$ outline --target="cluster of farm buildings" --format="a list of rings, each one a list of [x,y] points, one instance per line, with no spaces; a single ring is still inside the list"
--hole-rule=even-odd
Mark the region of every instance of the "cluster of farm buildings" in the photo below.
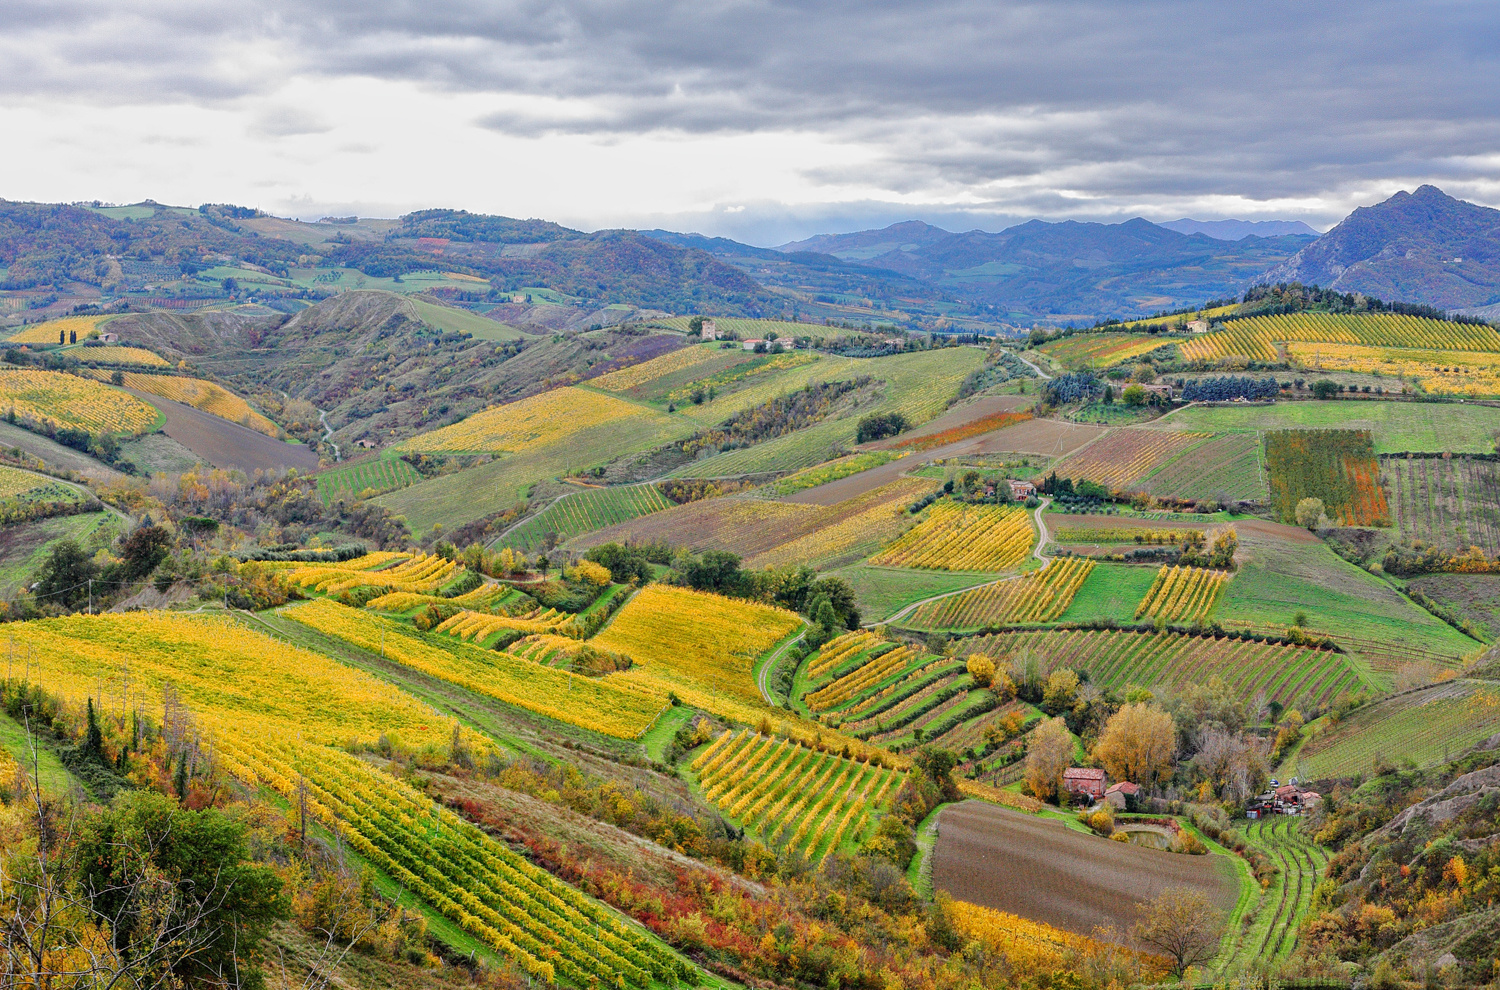
[[[1105,770],[1098,768],[1070,767],[1063,774],[1064,790],[1076,797],[1088,797],[1096,803],[1107,803],[1118,811],[1126,810],[1128,804],[1140,794],[1141,788],[1132,782],[1123,781],[1110,784]],[[1277,786],[1259,796],[1246,807],[1247,818],[1256,819],[1274,814],[1301,815],[1308,812],[1322,801],[1321,795],[1313,791],[1302,789],[1294,778],[1290,783]]]

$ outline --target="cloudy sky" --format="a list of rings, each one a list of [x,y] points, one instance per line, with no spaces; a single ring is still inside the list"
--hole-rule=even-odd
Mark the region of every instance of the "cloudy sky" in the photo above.
[[[1297,218],[1324,229],[1352,209],[1426,182],[1485,205],[1500,205],[1500,4],[1486,2],[1007,2],[1003,0],[484,0],[8,0],[0,10],[0,198],[60,201],[232,202],[311,219],[327,214],[391,215],[427,205],[545,218],[585,228],[658,225],[767,243],[918,217],[950,227],[998,229],[1021,219]]]

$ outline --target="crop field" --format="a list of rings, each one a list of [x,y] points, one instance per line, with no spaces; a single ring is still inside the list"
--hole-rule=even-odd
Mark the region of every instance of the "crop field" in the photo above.
[[[819,340],[847,332],[841,328],[809,323],[730,317],[715,317],[716,328],[720,334],[735,334],[741,339],[766,339],[768,333],[774,333],[781,339],[808,337]],[[684,332],[688,331],[688,317],[671,317],[655,322]]]
[[[1269,498],[1268,482],[1262,468],[1259,435],[1254,433],[1221,434],[1186,450],[1139,480],[1139,488],[1153,495],[1172,498],[1263,501]]]
[[[99,347],[80,347],[69,348],[67,353],[85,363],[98,363],[110,365],[138,366],[152,368],[169,368],[169,362],[148,349],[121,345],[106,345]]]
[[[1156,568],[1099,561],[1075,595],[1073,601],[1058,619],[1064,622],[1086,622],[1109,619],[1121,624],[1134,622],[1134,610],[1155,582]]]
[[[782,497],[842,479],[885,464],[902,455],[886,451],[873,451],[844,456],[814,467],[803,469],[766,486],[766,494]]]
[[[1152,586],[1136,608],[1135,618],[1147,617],[1178,623],[1204,622],[1212,611],[1231,576],[1228,572],[1194,567],[1173,566],[1160,568]]]
[[[1380,464],[1376,461],[1372,435],[1366,430],[1284,430],[1265,434],[1265,454],[1273,505],[1282,522],[1295,525],[1297,503],[1303,498],[1314,497],[1322,500],[1329,518],[1343,525],[1386,526],[1390,524],[1390,510],[1380,482]]]
[[[901,479],[880,488],[819,510],[814,531],[748,558],[748,564],[751,568],[777,567],[803,563],[821,567],[833,567],[852,563],[865,557],[899,534],[907,522],[906,505],[930,490],[930,484],[919,479]]]
[[[972,629],[1000,623],[1053,621],[1065,611],[1094,566],[1094,562],[1080,557],[1056,559],[1046,567],[1016,578],[973,589],[919,606],[902,624],[917,629]]]
[[[657,687],[662,698],[672,689],[687,698],[685,690],[711,695],[721,694],[744,701],[761,702],[761,695],[752,672],[757,659],[802,625],[801,617],[783,609],[687,589],[654,584],[643,588],[623,607],[609,625],[590,641],[595,646],[630,656],[638,667],[610,678]]]
[[[646,407],[578,387],[565,387],[551,390],[516,402],[489,408],[452,425],[415,437],[403,443],[402,449],[435,452],[522,452],[565,444],[575,435],[620,421],[636,423],[644,436],[671,433],[670,420]]]
[[[1052,468],[1061,477],[1090,480],[1116,490],[1131,490],[1139,482],[1179,455],[1210,439],[1211,434],[1121,427],[1071,455]]]
[[[75,316],[26,325],[8,336],[8,340],[15,343],[38,344],[59,344],[59,331],[63,334],[65,343],[68,333],[76,333],[80,341],[95,333],[100,325],[108,320],[109,316]]]
[[[1123,322],[1117,325],[1125,329],[1155,325],[1166,325],[1185,328],[1187,322],[1197,319],[1209,320],[1231,314],[1240,309],[1239,303],[1202,309],[1192,312],[1163,317],[1148,317]]]
[[[293,800],[299,778],[307,783],[310,812],[392,880],[537,979],[624,980],[643,990],[655,979],[669,979],[679,965],[664,948],[599,905],[388,774],[342,751],[349,741],[373,744],[383,733],[412,746],[446,745],[454,724],[426,704],[383,681],[321,655],[284,644],[225,619],[130,612],[122,615],[77,616],[11,626],[18,649],[27,648],[33,677],[76,705],[92,697],[103,718],[120,718],[136,708],[160,709],[164,690],[171,687],[213,744],[228,771],[248,784],[265,783]],[[487,746],[478,736],[469,737],[471,746]]]
[[[521,600],[521,593],[505,585],[495,584],[485,584],[465,594],[450,598],[404,591],[389,592],[366,603],[365,608],[372,610],[397,614],[407,613],[430,604],[455,605],[465,609],[488,611],[500,606],[510,599]]]
[[[1381,460],[1382,478],[1395,512],[1395,522],[1402,539],[1460,551],[1476,545],[1491,551],[1500,546],[1500,463],[1459,456],[1437,458],[1385,458]]]
[[[610,392],[643,395],[653,392],[652,385],[662,380],[694,376],[703,372],[717,371],[730,355],[713,344],[685,346],[655,358],[590,379],[589,386]]]
[[[571,626],[574,619],[573,614],[551,609],[538,608],[529,612],[513,616],[463,610],[452,616],[433,628],[433,633],[446,634],[466,642],[482,643],[498,632],[515,630],[531,635],[556,633]]]
[[[831,572],[847,580],[853,589],[864,617],[869,621],[887,619],[913,603],[932,596],[949,593],[988,582],[992,579],[989,574],[939,571],[918,571],[896,568],[882,568],[860,563]]]
[[[1294,817],[1277,816],[1246,823],[1244,829],[1248,842],[1266,854],[1277,870],[1268,887],[1259,894],[1259,905],[1254,922],[1238,934],[1229,967],[1239,970],[1254,970],[1275,965],[1288,957],[1296,945],[1300,925],[1311,907],[1314,892],[1328,865],[1329,852],[1302,834],[1303,820]]]
[[[889,649],[859,650],[856,655],[868,657],[846,673],[838,674],[838,667],[834,668],[836,676],[821,687],[806,694],[804,700],[810,710],[820,712],[840,707],[878,685],[895,677],[910,672],[920,659],[920,651],[910,646],[894,646]]]
[[[1427,452],[1450,452],[1493,453],[1495,432],[1500,431],[1500,408],[1464,403],[1452,403],[1361,400],[1279,402],[1269,405],[1196,406],[1178,410],[1157,421],[1155,427],[1218,432],[1247,432],[1295,429],[1368,429],[1373,435],[1376,453]]]
[[[26,369],[0,370],[0,409],[7,413],[12,411],[20,418],[53,425],[58,428],[82,428],[92,433],[141,434],[154,428],[160,415],[154,407],[128,394],[91,380],[59,372]]]
[[[1184,342],[1179,346],[1186,361],[1209,361],[1237,355],[1257,360],[1277,361],[1277,344],[1293,341],[1472,352],[1500,352],[1500,335],[1493,328],[1396,314],[1344,314],[1300,313],[1285,315],[1251,317],[1229,323],[1226,328]]]
[[[1322,541],[1296,543],[1240,528],[1240,568],[1221,598],[1215,618],[1229,628],[1284,632],[1299,612],[1309,617],[1309,631],[1333,636],[1342,645],[1370,661],[1377,669],[1388,671],[1416,659],[1451,665],[1480,647],[1477,643],[1410,601],[1379,578],[1336,556]]]
[[[654,397],[659,401],[682,403],[689,402],[697,390],[712,391],[720,397],[717,409],[713,400],[683,408],[685,414],[701,419],[705,413],[711,418],[719,418],[723,407],[743,408],[766,399],[783,373],[802,368],[801,381],[811,380],[813,371],[831,369],[847,373],[848,366],[840,358],[830,361],[820,354],[806,351],[766,355],[757,355],[740,351],[720,351],[718,361],[698,366],[698,372],[713,372],[678,384],[671,378],[659,380],[657,387],[667,389]]]
[[[784,843],[801,851],[817,862],[848,844],[856,843],[871,830],[876,815],[887,809],[904,778],[900,771],[827,753],[793,741],[743,730],[722,735],[692,763],[705,795],[727,817],[760,834],[767,843],[776,847]]]
[[[1394,391],[1410,383],[1431,394],[1490,396],[1500,394],[1500,354],[1489,352],[1470,352],[1374,347],[1356,345],[1294,343],[1286,345],[1287,355],[1298,365],[1309,370],[1363,373],[1387,376],[1395,380],[1389,388]]]
[[[996,659],[997,664],[1014,657],[1042,656],[1056,666],[1088,672],[1090,683],[1121,689],[1130,685],[1177,688],[1219,677],[1239,697],[1249,699],[1264,691],[1267,698],[1307,712],[1330,704],[1343,694],[1364,687],[1360,672],[1345,654],[1302,646],[1171,633],[1081,629],[1001,632],[966,642],[963,654],[981,653]]]
[[[1070,369],[1089,367],[1096,368],[1109,367],[1148,353],[1161,347],[1172,345],[1175,341],[1152,335],[1100,333],[1083,333],[1044,344],[1037,349],[1063,366]]]
[[[674,504],[664,497],[654,484],[632,485],[633,486],[581,490],[564,496],[506,533],[496,542],[496,546],[507,546],[533,553],[544,546],[561,544],[576,536],[671,508]]]
[[[1500,637],[1500,575],[1454,574],[1431,574],[1407,582],[1408,589],[1424,594],[1465,621],[1472,623],[1478,631],[1492,641]]]
[[[930,507],[927,517],[870,560],[875,565],[947,570],[1001,571],[1018,565],[1030,551],[1036,535],[1029,514],[1023,507],[967,506],[943,499]]]
[[[342,464],[317,473],[315,477],[319,494],[326,506],[340,500],[352,502],[363,492],[372,491],[379,493],[400,489],[420,481],[422,476],[406,461],[398,457],[379,456],[371,459]]]
[[[1482,681],[1454,680],[1384,699],[1357,710],[1337,725],[1324,728],[1311,736],[1295,758],[1295,770],[1306,780],[1322,780],[1368,773],[1380,763],[1396,767],[1408,761],[1424,767],[1455,757],[1500,730],[1500,685]]]
[[[288,580],[302,588],[325,594],[333,594],[359,587],[381,587],[393,591],[431,594],[451,580],[459,568],[454,562],[423,553],[395,565],[376,570],[384,561],[371,561],[372,555],[337,564],[314,563],[295,567],[288,572]]]
[[[928,451],[977,436],[1006,428],[1033,419],[1029,411],[997,411],[973,419],[967,422],[940,430],[904,439],[900,438],[886,442],[899,449],[910,451]]]
[[[1080,934],[1091,935],[1097,927],[1127,932],[1137,918],[1138,907],[1169,887],[1195,888],[1226,914],[1238,900],[1241,885],[1228,857],[1177,855],[1075,832],[1052,821],[969,800],[941,812],[933,855],[933,885],[958,899]]]
[[[611,678],[581,678],[498,651],[484,650],[449,638],[446,643],[427,638],[402,624],[322,598],[284,610],[283,615],[316,630],[461,687],[573,725],[625,739],[639,739],[667,705],[666,698],[616,685]]]
[[[124,386],[188,405],[272,437],[279,435],[279,427],[254,409],[241,397],[215,383],[186,377],[125,372],[123,376]],[[92,377],[102,380],[108,380],[109,372],[97,369]]]
[[[49,477],[5,465],[0,465],[0,498],[24,497],[32,499],[79,501],[81,497],[77,488],[70,485],[65,485]]]
[[[968,941],[979,945],[1005,962],[1007,973],[1016,979],[1029,972],[1063,971],[1071,960],[1110,955],[1119,951],[1119,947],[1008,913],[959,900],[950,900],[945,907],[945,912],[954,928]],[[1141,964],[1145,974],[1152,977],[1164,976],[1167,966],[1161,958],[1135,952],[1135,960]]]
[[[1128,544],[1152,546],[1180,545],[1201,531],[1192,527],[1152,528],[1149,523],[1136,526],[1106,526],[1088,525],[1089,516],[1071,516],[1066,518],[1077,523],[1070,525],[1049,525],[1049,536],[1053,541],[1064,544],[1086,544],[1098,546],[1110,546]],[[1049,524],[1054,522],[1049,516]]]

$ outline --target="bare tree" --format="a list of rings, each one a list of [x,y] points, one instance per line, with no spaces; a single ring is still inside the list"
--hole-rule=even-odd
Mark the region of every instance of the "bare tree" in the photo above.
[[[1165,955],[1173,961],[1173,974],[1181,974],[1188,967],[1211,958],[1217,950],[1222,924],[1222,916],[1201,892],[1191,888],[1178,887],[1165,890],[1150,902],[1141,907],[1141,918],[1132,929],[1132,934],[1138,942]]]

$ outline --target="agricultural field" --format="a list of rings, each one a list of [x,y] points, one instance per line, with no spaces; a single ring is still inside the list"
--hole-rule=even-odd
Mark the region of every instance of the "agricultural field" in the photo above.
[[[520,453],[567,444],[573,436],[623,421],[631,424],[646,440],[672,432],[664,417],[643,406],[577,387],[565,387],[548,391],[516,402],[490,408],[449,426],[412,438],[401,445],[403,450],[431,452]]]
[[[999,632],[964,642],[962,654],[982,653],[998,662],[1044,658],[1051,668],[1067,667],[1088,673],[1090,684],[1120,689],[1133,685],[1174,689],[1219,677],[1240,698],[1249,700],[1264,691],[1266,698],[1306,712],[1326,708],[1343,695],[1367,686],[1361,670],[1346,655],[1329,649],[1165,632],[1076,629]]]
[[[1289,764],[1290,770],[1311,781],[1369,774],[1377,765],[1398,766],[1409,762],[1417,766],[1428,766],[1454,758],[1481,740],[1500,731],[1500,685],[1482,681],[1454,680],[1384,699],[1360,709],[1336,725],[1327,725],[1314,732]]]
[[[1267,433],[1264,438],[1266,467],[1270,482],[1273,508],[1283,523],[1296,524],[1296,506],[1301,499],[1313,497],[1323,500],[1328,517],[1344,526],[1389,526],[1391,513],[1381,484],[1380,470],[1370,432],[1362,430],[1285,430]]]
[[[407,302],[423,322],[439,329],[451,332],[466,333],[477,339],[499,341],[520,339],[524,337],[522,332],[511,326],[470,311],[433,303],[421,298],[408,297]]]
[[[148,349],[121,345],[105,345],[97,347],[87,347],[81,345],[67,348],[66,353],[87,365],[94,364],[137,366],[160,369],[169,367],[169,362]]]
[[[1370,374],[1394,379],[1387,390],[1396,391],[1409,388],[1436,395],[1494,396],[1500,393],[1500,354],[1488,352],[1464,352],[1449,350],[1427,350],[1336,344],[1291,343],[1286,346],[1287,355],[1296,365],[1310,371]]]
[[[1408,590],[1424,594],[1461,619],[1473,624],[1477,631],[1492,641],[1500,637],[1500,576],[1467,574],[1431,574],[1406,582]]]
[[[1300,926],[1311,906],[1315,890],[1327,867],[1330,853],[1303,834],[1304,822],[1299,818],[1277,816],[1244,824],[1247,842],[1265,853],[1277,870],[1266,890],[1259,892],[1254,922],[1236,932],[1231,957],[1221,969],[1255,971],[1284,961],[1295,947]]]
[[[1495,432],[1500,431],[1500,408],[1464,403],[1414,402],[1369,400],[1287,401],[1266,405],[1195,406],[1174,411],[1152,424],[1156,428],[1216,432],[1252,432],[1297,429],[1338,429],[1369,430],[1373,435],[1376,454],[1412,452],[1493,453]]]
[[[25,369],[0,369],[0,410],[7,414],[13,412],[19,419],[51,424],[56,428],[86,429],[91,433],[131,434],[138,435],[153,430],[161,417],[156,409],[131,395],[87,379],[59,372]]]
[[[1114,490],[1135,490],[1140,482],[1183,453],[1203,444],[1211,438],[1211,434],[1134,428],[1122,428],[1113,431],[1069,456],[1051,468],[1061,477],[1090,480]]]
[[[1094,566],[1094,561],[1076,557],[1056,559],[1044,568],[1030,572],[1020,577],[983,586],[919,606],[901,623],[909,628],[928,630],[960,630],[1009,623],[1054,621],[1065,611]]]
[[[1030,411],[997,411],[973,418],[966,422],[933,432],[920,431],[914,435],[900,437],[882,443],[886,446],[905,451],[921,452],[947,446],[973,437],[994,432],[1033,419]]]
[[[615,679],[579,677],[498,651],[480,649],[451,637],[445,642],[423,636],[405,625],[323,598],[285,609],[281,614],[315,630],[450,683],[572,725],[624,739],[638,739],[668,705],[664,694],[656,696],[615,683]]]
[[[1133,623],[1135,609],[1154,584],[1157,571],[1155,567],[1098,562],[1075,594],[1072,603],[1059,617],[1059,621],[1068,623],[1112,620],[1121,624]]]
[[[248,784],[267,784],[292,801],[299,780],[307,782],[310,812],[369,863],[488,949],[501,954],[538,979],[618,980],[645,990],[653,980],[684,972],[665,948],[599,905],[389,774],[343,751],[350,741],[372,746],[383,734],[411,745],[446,745],[455,727],[435,710],[397,688],[326,657],[282,643],[222,618],[129,613],[89,617],[80,615],[15,626],[17,648],[27,648],[33,676],[74,704],[93,697],[103,718],[120,718],[136,703],[160,709],[164,689],[172,689],[212,741],[227,771]],[[470,734],[469,744],[486,748],[490,744]],[[453,855],[423,854],[440,846]]]
[[[885,464],[902,455],[886,451],[870,451],[841,457],[814,467],[803,469],[766,486],[766,494],[783,497],[848,477]]]
[[[495,546],[507,546],[532,553],[546,546],[555,546],[583,534],[672,508],[674,504],[664,497],[654,484],[582,490],[565,495],[509,531],[496,541]]]
[[[1299,342],[1475,352],[1500,352],[1500,334],[1490,327],[1456,323],[1405,315],[1381,313],[1357,314],[1298,313],[1286,315],[1250,317],[1227,324],[1226,328],[1185,341],[1179,347],[1187,361],[1211,361],[1239,355],[1254,360],[1277,361],[1279,343]]]
[[[1492,551],[1500,545],[1500,462],[1480,460],[1460,455],[1451,457],[1390,457],[1381,459],[1382,479],[1394,509],[1395,523],[1402,540],[1460,551],[1476,546]]]
[[[467,610],[460,611],[433,628],[433,633],[449,635],[462,641],[483,645],[497,633],[517,631],[530,635],[559,634],[573,626],[574,614],[539,607],[524,613],[515,615],[494,614]]]
[[[1166,325],[1184,328],[1188,322],[1199,319],[1212,320],[1234,313],[1241,308],[1239,304],[1231,304],[1222,306],[1200,309],[1194,312],[1182,313],[1164,317],[1148,317],[1128,321],[1118,324],[1119,328],[1127,329],[1157,325]]]
[[[399,591],[388,592],[366,603],[365,608],[376,611],[398,614],[408,613],[431,604],[450,605],[471,610],[491,611],[503,605],[509,600],[522,601],[522,593],[506,585],[496,583],[482,585],[467,593],[450,598],[413,592]]]
[[[872,830],[877,816],[885,812],[905,778],[901,772],[881,765],[850,759],[797,742],[744,730],[724,733],[692,763],[706,798],[731,820],[758,833],[768,845],[786,844],[803,851],[812,861],[820,862],[834,852],[859,843]]]
[[[123,375],[124,386],[188,405],[272,437],[279,436],[280,430],[276,425],[249,405],[243,398],[212,382],[185,377],[128,372]],[[111,373],[97,369],[92,376],[99,380],[108,380]]]
[[[1066,369],[1093,368],[1106,368],[1144,355],[1159,348],[1172,346],[1176,341],[1153,335],[1102,333],[1080,333],[1044,344],[1036,349]]]
[[[734,334],[742,340],[757,339],[767,339],[768,333],[775,333],[779,339],[784,340],[801,337],[807,337],[819,340],[848,333],[845,329],[821,324],[732,317],[713,317],[719,335]],[[677,316],[655,321],[665,326],[687,333],[690,317]]]
[[[1017,566],[1028,556],[1036,536],[1029,513],[1024,508],[981,505],[969,506],[942,499],[931,506],[925,519],[869,560],[874,565],[946,570],[1001,571]]]
[[[1083,935],[1092,935],[1097,928],[1127,932],[1136,919],[1138,907],[1169,887],[1190,887],[1201,892],[1226,915],[1240,897],[1240,880],[1227,856],[1173,854],[1073,831],[1052,820],[1022,814],[978,801],[968,801],[946,808],[939,817],[933,864],[934,886],[958,899]]]
[[[434,555],[418,554],[392,566],[381,566],[406,555],[387,554],[382,552],[339,563],[317,563],[298,566],[288,572],[289,583],[323,594],[333,594],[361,587],[379,587],[392,591],[431,594],[454,578],[459,567],[455,563]]]
[[[949,593],[992,581],[991,575],[983,573],[928,571],[876,567],[861,563],[830,572],[849,581],[866,621],[878,621],[890,619],[909,606],[926,598]]]
[[[1259,435],[1252,433],[1218,435],[1186,450],[1139,480],[1138,487],[1149,494],[1170,498],[1262,501],[1269,499],[1269,486],[1262,466]]]
[[[951,900],[946,905],[945,912],[954,928],[968,940],[978,944],[1006,961],[1008,970],[1014,975],[1017,971],[1063,969],[1067,960],[1109,955],[1118,950],[1116,946],[1011,914],[959,900]],[[1159,976],[1165,973],[1165,967],[1159,958],[1140,953],[1136,957],[1148,976]]]
[[[630,656],[637,664],[629,671],[607,678],[613,682],[627,682],[664,698],[670,691],[709,710],[724,710],[715,700],[721,695],[739,703],[763,701],[753,670],[761,657],[802,625],[800,616],[778,608],[687,589],[653,584],[642,589],[623,607],[607,627],[590,641],[596,647]]]
[[[1172,566],[1160,568],[1152,586],[1136,608],[1135,619],[1146,617],[1171,623],[1196,623],[1206,621],[1231,577],[1229,572],[1193,567]]]
[[[26,325],[9,335],[7,339],[11,342],[29,344],[58,344],[60,331],[66,342],[67,334],[76,333],[80,341],[96,333],[100,325],[111,318],[107,316],[75,316]]]
[[[421,475],[409,464],[399,457],[383,455],[368,459],[343,463],[317,473],[315,477],[319,494],[326,506],[341,500],[353,503],[364,491],[386,492],[406,487],[421,480]]]
[[[82,501],[84,496],[81,490],[75,486],[49,477],[6,465],[0,465],[0,498],[20,498],[30,501]]]
[[[713,343],[694,346],[685,346],[655,358],[593,378],[589,382],[590,387],[641,398],[668,391],[675,386],[721,370],[727,364],[740,363],[749,360],[750,356],[741,351],[722,351]]]

